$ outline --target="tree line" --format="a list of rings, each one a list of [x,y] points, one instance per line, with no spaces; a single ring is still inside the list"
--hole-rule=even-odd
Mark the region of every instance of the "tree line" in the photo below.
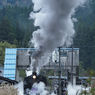
[[[34,28],[33,21],[32,19],[29,19],[29,15],[33,9],[32,8],[33,6],[28,7],[30,8],[24,7],[20,7],[16,6],[12,7],[14,6],[10,7],[12,6],[5,6],[7,7],[2,7],[4,8],[0,9],[0,41],[6,41],[12,44],[14,44],[18,47],[28,47],[28,43],[32,36],[32,32],[37,28],[35,26]]]
[[[93,1],[88,3],[90,4],[86,5],[82,6],[84,7],[79,7],[77,11],[76,10],[76,14],[75,16],[78,20],[79,21],[75,23],[75,27],[76,33],[74,39],[74,46],[79,48],[80,54],[79,53],[80,57],[79,55],[80,59],[80,65],[85,69],[89,68],[91,69],[95,69],[95,0],[91,0]]]
[[[14,5],[16,6],[7,6],[0,9],[0,41],[2,42],[6,41],[11,44],[15,45],[16,47],[21,48],[21,47],[25,48],[29,47],[29,42],[32,37],[32,32],[38,28],[39,27],[34,27],[33,23],[35,22],[31,19],[29,19],[29,15],[33,10],[33,5],[32,5],[29,7],[22,7],[18,6]],[[88,4],[90,5],[84,5],[84,7],[80,7],[76,9],[76,14],[73,16],[79,20],[73,24],[75,24],[75,25],[76,35],[75,33],[74,40],[74,44],[73,42],[74,47],[80,48],[79,49],[80,53],[80,65],[85,69],[90,68],[95,69],[95,57],[94,59],[95,53],[95,0],[91,0],[93,1]]]

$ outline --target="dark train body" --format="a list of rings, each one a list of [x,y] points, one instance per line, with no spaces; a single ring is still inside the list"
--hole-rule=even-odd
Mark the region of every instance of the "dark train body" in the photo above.
[[[36,75],[36,78],[33,78],[34,74],[33,74],[29,76],[24,78],[24,94],[26,95],[30,95],[30,92],[28,91],[31,91],[33,84],[36,83],[43,82],[47,87],[47,81],[46,77],[40,75]]]

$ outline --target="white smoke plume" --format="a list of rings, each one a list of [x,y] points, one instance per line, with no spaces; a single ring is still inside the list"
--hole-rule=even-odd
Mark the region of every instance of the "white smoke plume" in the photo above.
[[[85,91],[90,92],[91,87],[86,87],[86,88],[81,85],[76,85],[68,84],[67,88],[68,94],[69,95],[80,95],[81,92],[87,90]],[[83,95],[84,95],[84,94],[83,93]]]
[[[19,93],[17,94],[19,95],[23,95],[24,91],[23,90],[23,81],[22,81],[15,85],[15,88],[17,88]]]
[[[38,83],[34,83],[32,87],[32,89],[35,88],[37,90],[33,92],[33,89],[30,93],[30,95],[37,95],[37,93],[40,93],[40,95],[56,95],[53,93],[49,94],[49,93],[46,89],[45,84],[42,82]]]
[[[38,30],[33,32],[33,36],[32,43],[34,43],[34,47],[38,49],[37,50],[35,54],[33,56],[34,59],[32,63],[32,66],[37,69],[38,67],[42,67],[46,62],[47,64],[47,58],[52,51],[56,48],[63,45],[70,46],[73,42],[73,38],[75,33],[74,26],[72,19],[72,15],[74,15],[75,11],[75,10],[77,7],[82,5],[87,0],[32,0],[32,1],[34,4],[34,13],[33,11],[30,15],[30,18],[34,19],[34,24],[35,26],[39,26],[39,28]],[[43,62],[39,61],[42,60]]]

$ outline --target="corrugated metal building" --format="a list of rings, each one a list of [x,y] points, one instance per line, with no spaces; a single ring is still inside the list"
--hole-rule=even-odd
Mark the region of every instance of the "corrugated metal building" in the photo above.
[[[8,47],[5,51],[5,56],[4,69],[4,77],[14,80],[15,80],[16,72],[16,63],[17,49],[16,48],[12,49],[13,48],[8,49]]]

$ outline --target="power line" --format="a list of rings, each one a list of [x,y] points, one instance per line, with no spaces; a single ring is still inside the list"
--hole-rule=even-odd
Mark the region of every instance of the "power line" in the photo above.
[[[74,46],[74,48],[83,47],[95,47],[95,46]]]

